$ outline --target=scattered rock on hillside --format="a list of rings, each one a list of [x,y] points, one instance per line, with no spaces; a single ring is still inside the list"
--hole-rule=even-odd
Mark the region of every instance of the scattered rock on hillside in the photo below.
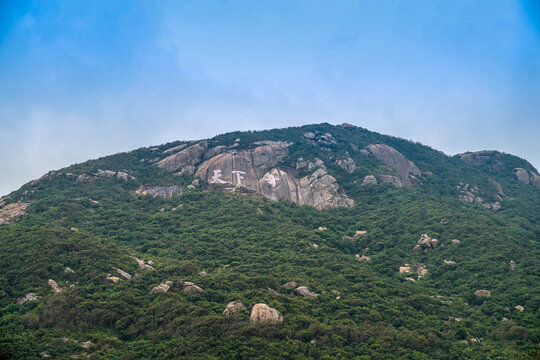
[[[353,236],[353,237],[351,238],[356,239],[363,236],[367,236],[367,231],[363,230],[357,230]]]
[[[403,274],[412,273],[414,272],[413,268],[408,264],[404,264],[406,265],[400,267],[399,270],[399,274]]]
[[[119,283],[122,280],[118,277],[110,275],[112,274],[107,274],[105,278],[105,281],[109,283],[115,284],[115,285]]]
[[[321,231],[326,231],[327,229],[327,227],[321,227],[323,226],[320,227],[316,230]]]
[[[68,274],[70,273],[74,273],[76,272],[69,267],[67,267],[64,269],[64,273]]]
[[[295,288],[293,291],[295,295],[305,297],[316,297],[319,295],[314,292],[309,291],[308,287],[304,286],[302,286]]]
[[[116,269],[116,272],[125,279],[128,280],[130,280],[132,277],[133,276],[128,273],[120,269]]]
[[[517,269],[517,265],[512,259],[509,263],[509,268],[510,266],[511,271],[515,271],[516,267]]]
[[[452,239],[451,242],[451,244],[458,245],[456,244],[460,244],[460,240],[456,239]]]
[[[21,305],[28,301],[35,301],[41,299],[41,296],[36,296],[35,293],[28,293],[23,297],[17,298],[16,303],[16,304]]]
[[[160,284],[156,286],[151,289],[150,293],[164,293],[168,292],[173,283],[172,281],[165,281],[165,282]]]
[[[427,234],[422,234],[420,239],[417,244],[413,249],[416,253],[416,251],[433,249],[437,248],[440,244],[438,240],[434,238],[429,237]]]
[[[444,259],[443,262],[445,264],[456,264],[456,262],[451,260]]]
[[[61,288],[55,280],[51,279],[48,280],[48,285],[51,287],[54,292],[58,293],[63,291],[64,289],[65,288]]]
[[[490,297],[491,295],[490,291],[486,290],[476,290],[475,292],[475,296],[480,297]]]
[[[418,275],[418,279],[419,279],[424,276],[428,273],[428,270],[423,266],[419,266],[416,271]]]
[[[29,203],[20,201],[19,202],[8,204],[0,207],[0,225],[4,225],[12,223],[16,221],[20,217],[24,215],[27,207],[28,207]]]
[[[516,310],[520,311],[524,311],[524,307],[520,305],[516,305],[515,308]]]
[[[272,323],[283,323],[283,317],[281,313],[275,309],[274,309],[263,303],[259,303],[254,305],[251,312],[250,320],[255,323],[263,323],[267,322]]]
[[[282,287],[287,288],[296,288],[298,286],[297,282],[293,281],[289,281],[291,282],[288,282],[282,285]]]
[[[230,302],[227,306],[225,310],[223,311],[222,315],[227,317],[236,315],[243,311],[247,310],[246,306],[245,306],[240,302]]]
[[[318,248],[319,246],[319,245],[314,243],[310,243],[306,246],[309,248]]]
[[[141,185],[135,192],[136,194],[143,195],[150,195],[154,197],[170,198],[177,195],[182,194],[183,190],[183,187],[177,185],[163,186],[155,186]]]
[[[204,290],[200,287],[191,282],[184,282],[184,286],[183,291],[192,294],[200,294],[204,292]]]
[[[284,294],[282,294],[275,290],[269,287],[267,289],[269,293],[275,296],[284,296]]]
[[[354,173],[352,172],[356,171],[357,167],[353,159],[349,158],[345,159],[337,159],[333,162],[341,168],[349,173]]]
[[[367,175],[363,180],[362,184],[363,186],[368,185],[377,185],[378,183],[376,177],[373,175]]]
[[[379,175],[378,178],[381,183],[389,183],[399,188],[403,187],[404,186],[400,178],[390,175],[386,175],[382,174],[384,175]]]
[[[361,262],[365,262],[363,261],[370,262],[371,260],[371,258],[369,256],[356,254],[355,256],[356,260],[360,261]]]
[[[199,276],[200,276],[204,277],[208,275],[209,274],[205,271],[201,271],[200,273],[199,271]]]
[[[145,263],[145,261],[136,257],[133,257],[133,259],[135,259],[138,264],[140,269],[143,270],[152,270],[154,269],[153,264],[153,262],[149,261]]]

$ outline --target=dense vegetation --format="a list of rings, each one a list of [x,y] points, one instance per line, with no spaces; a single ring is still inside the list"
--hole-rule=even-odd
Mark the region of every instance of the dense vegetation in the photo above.
[[[257,196],[224,192],[203,185],[168,199],[133,195],[138,185],[190,185],[193,177],[169,175],[147,161],[181,142],[119,154],[72,166],[28,184],[10,195],[5,202],[30,201],[29,212],[14,224],[0,226],[0,358],[33,359],[48,355],[55,359],[89,355],[93,359],[437,359],[529,359],[537,357],[540,328],[540,190],[519,182],[510,171],[516,167],[534,170],[526,161],[504,154],[506,168],[476,167],[417,143],[373,133],[360,128],[350,129],[323,124],[280,130],[229,133],[209,141],[230,146],[238,137],[243,145],[267,139],[293,142],[282,166],[290,166],[298,157],[323,159],[346,193],[358,203],[355,207],[322,211],[285,202],[276,202]],[[393,173],[388,167],[349,149],[351,143],[360,148],[375,142],[390,144],[423,170],[434,173],[420,185],[400,189],[391,185],[359,186],[357,180],[369,174]],[[497,212],[459,200],[455,186],[462,182],[479,186],[483,199],[495,198],[492,178],[504,187],[503,208]],[[283,325],[255,325],[249,322],[249,311],[255,303],[265,303],[284,314]],[[77,175],[101,170],[128,171],[135,180],[102,179],[86,183],[74,181]],[[338,142],[327,151],[301,141],[305,131],[331,132]],[[425,265],[429,273],[414,283],[397,271],[404,264]],[[429,251],[411,252],[423,232],[440,240],[443,246]],[[316,298],[297,297],[281,285],[293,280],[319,294]],[[103,280],[116,267],[138,276],[114,285]],[[359,168],[350,175],[329,160],[346,155],[354,159]],[[220,315],[229,301],[241,301],[249,309],[234,317]],[[181,292],[183,281],[192,281],[204,289],[202,295]],[[152,287],[169,279],[174,284],[168,293],[150,294]],[[132,256],[153,261],[155,270],[141,271]],[[31,291],[44,298],[19,305],[14,300]],[[54,294],[46,280],[54,279],[66,290]],[[491,291],[491,298],[479,299],[473,293],[480,288]],[[354,254],[369,254],[371,262],[357,262]],[[367,230],[368,236],[350,240],[356,230]],[[518,265],[513,272],[508,265],[511,259]],[[451,239],[459,239],[461,244],[451,244]],[[90,340],[88,349],[80,345]],[[75,273],[64,272],[67,266]]]

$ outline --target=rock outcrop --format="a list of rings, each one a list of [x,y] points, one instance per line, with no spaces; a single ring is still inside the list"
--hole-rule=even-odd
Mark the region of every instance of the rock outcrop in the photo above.
[[[477,203],[482,204],[483,208],[494,210],[496,211],[501,209],[501,205],[499,201],[494,202],[492,203],[484,201],[484,199],[478,195],[479,191],[478,186],[471,186],[468,184],[461,183],[455,187],[460,192],[459,197],[461,201],[472,203]],[[498,192],[497,196],[502,199],[501,195]]]
[[[138,257],[133,257],[133,259],[135,259],[138,264],[140,269],[143,270],[154,270],[153,263],[152,261],[148,261],[146,262],[142,259],[136,258]]]
[[[121,278],[114,276],[110,275],[112,274],[107,274],[105,278],[105,281],[109,283],[115,284],[115,285],[119,283],[121,280]]]
[[[169,198],[176,195],[182,194],[184,188],[180,186],[176,185],[166,186],[153,186],[141,185],[135,192],[136,194],[143,195],[150,195],[154,197],[158,197]]]
[[[41,299],[41,296],[36,296],[35,293],[28,293],[23,297],[17,298],[16,303],[16,304],[21,305],[28,301],[35,301]]]
[[[490,291],[486,290],[476,290],[475,292],[475,296],[478,297],[490,297],[491,295]]]
[[[366,255],[362,255],[356,254],[355,256],[356,260],[360,261],[361,262],[369,262],[371,261],[371,257],[370,257]]]
[[[63,291],[64,289],[65,288],[61,288],[55,280],[51,279],[48,280],[48,285],[51,287],[54,292],[58,293]]]
[[[366,175],[362,183],[363,186],[368,185],[377,185],[378,183],[376,177],[373,175]]]
[[[291,282],[288,282],[282,285],[282,287],[287,288],[296,288],[298,284],[294,281],[289,281]]]
[[[424,250],[434,249],[440,246],[439,240],[430,237],[426,234],[422,234],[420,239],[417,244],[413,249],[413,251],[417,251]]]
[[[356,171],[357,167],[353,159],[349,158],[345,158],[347,159],[338,159],[334,161],[335,164],[341,168],[349,173],[354,173],[352,172]]]
[[[309,291],[308,287],[304,286],[301,286],[294,289],[293,292],[295,295],[303,297],[317,297],[318,295],[317,293]]]
[[[184,286],[183,291],[190,294],[200,294],[204,292],[204,290],[200,287],[191,282],[184,282]]]
[[[382,174],[384,175],[379,175],[378,178],[380,183],[388,183],[393,185],[396,187],[400,188],[404,186],[400,178],[397,177],[392,175],[388,175]]]
[[[354,201],[340,192],[336,179],[327,172],[326,168],[320,159],[314,162],[305,162],[309,170],[319,168],[311,174],[301,178],[295,178],[296,172],[294,168],[283,168],[275,167],[288,156],[290,143],[275,141],[263,141],[254,143],[254,148],[240,150],[227,148],[223,146],[210,148],[207,142],[198,143],[169,156],[157,163],[159,167],[176,174],[186,174],[198,176],[207,184],[224,186],[232,191],[248,191],[260,194],[272,200],[288,200],[301,205],[313,206],[319,209],[324,209],[343,206],[348,207],[354,206]],[[320,139],[326,141],[324,133]],[[348,166],[353,165],[347,162]]]
[[[165,281],[165,282],[160,284],[156,286],[151,289],[150,293],[164,293],[168,292],[173,283],[172,281]]]
[[[240,302],[230,302],[225,309],[222,314],[222,315],[227,317],[236,315],[243,311],[247,310],[246,306],[245,306]]]
[[[131,180],[136,178],[123,171],[102,170],[98,170],[98,172],[93,174],[88,174],[84,173],[78,176],[76,180],[78,182],[84,183],[93,182],[97,180],[104,179],[115,179],[125,181]]]
[[[20,217],[24,215],[29,203],[20,201],[11,204],[3,205],[0,209],[0,225],[4,225],[12,223],[16,221]]]
[[[371,144],[366,147],[370,154],[378,160],[394,169],[400,176],[402,185],[406,187],[418,182],[418,179],[414,176],[421,176],[421,171],[413,162],[407,159],[399,152],[390,146],[383,144]]]
[[[254,305],[252,309],[250,318],[251,322],[256,323],[283,323],[283,317],[281,313],[275,309],[274,309],[263,303],[259,303]]]
[[[414,272],[413,268],[409,264],[405,264],[405,265],[400,267],[399,270],[399,274],[405,274],[412,273]]]
[[[523,182],[525,184],[531,184],[537,187],[538,188],[540,188],[540,175],[531,171],[531,172],[528,171],[522,168],[515,168],[513,171],[515,176],[517,177],[519,181]]]
[[[130,280],[132,277],[133,276],[128,273],[120,269],[116,269],[116,272],[122,277],[127,280]]]

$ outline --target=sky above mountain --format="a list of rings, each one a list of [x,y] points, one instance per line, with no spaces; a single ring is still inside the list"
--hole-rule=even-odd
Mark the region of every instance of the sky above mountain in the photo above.
[[[131,1],[39,1],[0,0],[0,192],[5,194],[50,170],[112,153],[182,139],[199,139],[234,130],[255,130],[323,122],[336,124],[347,122],[380,132],[421,142],[450,154],[493,148],[525,158],[540,168],[540,7],[536,0],[360,1]]]

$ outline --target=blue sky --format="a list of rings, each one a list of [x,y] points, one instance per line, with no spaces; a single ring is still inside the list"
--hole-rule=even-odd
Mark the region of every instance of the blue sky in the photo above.
[[[203,138],[234,130],[254,130],[322,122],[353,123],[372,130],[419,141],[451,155],[469,150],[495,149],[522,156],[540,168],[540,5],[534,0],[504,0],[302,1],[44,1],[2,0],[0,8],[0,194],[5,194],[48,171],[108,154],[180,139]]]

